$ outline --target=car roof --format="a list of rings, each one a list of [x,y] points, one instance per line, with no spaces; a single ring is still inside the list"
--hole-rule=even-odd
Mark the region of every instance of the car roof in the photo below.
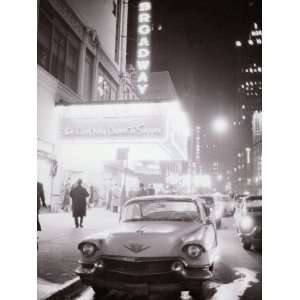
[[[147,196],[135,197],[128,200],[125,204],[126,205],[134,202],[159,200],[176,201],[180,200],[189,201],[194,201],[194,199],[192,197],[183,195],[150,195],[152,196]]]

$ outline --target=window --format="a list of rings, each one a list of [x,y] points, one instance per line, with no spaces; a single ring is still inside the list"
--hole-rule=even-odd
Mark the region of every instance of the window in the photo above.
[[[71,88],[72,90],[77,91],[78,77],[78,67],[80,48],[80,40],[71,32],[68,33],[67,42],[67,48],[66,67],[65,72],[66,76],[65,80],[65,84]]]
[[[117,98],[117,85],[115,82],[108,74],[104,69],[100,63],[98,68],[97,85],[97,101],[116,100]]]
[[[52,29],[52,25],[50,21],[46,15],[41,13],[40,13],[39,17],[38,38],[37,48],[38,60],[38,64],[40,65],[47,70],[49,70],[51,41]]]
[[[84,97],[86,101],[90,101],[91,99],[92,82],[93,74],[92,76],[93,68],[93,64],[94,60],[93,56],[89,50],[87,48],[86,50],[85,62],[84,75]]]
[[[38,55],[38,64],[44,68],[59,80],[77,93],[78,69],[78,65],[81,41],[68,26],[56,13],[45,0],[40,3],[38,31],[38,43],[37,47]]]
[[[64,83],[64,69],[66,53],[66,41],[64,37],[63,33],[60,32],[59,29],[55,28],[51,55],[52,55],[51,59],[52,61],[51,68],[50,70],[52,74],[62,82]]]

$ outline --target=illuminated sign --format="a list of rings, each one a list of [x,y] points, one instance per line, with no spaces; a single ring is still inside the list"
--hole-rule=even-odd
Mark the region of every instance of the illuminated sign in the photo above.
[[[253,30],[255,31],[251,31],[251,35],[255,37],[257,36],[261,36],[262,35],[262,31],[260,30]]]
[[[256,136],[260,136],[262,133],[262,112],[255,111],[253,115],[252,124],[253,135]]]
[[[103,119],[101,120],[92,118],[88,119],[75,118],[73,119],[62,119],[60,125],[60,130],[61,138],[66,139],[88,139],[92,138],[101,141],[125,140],[144,139],[160,139],[165,137],[165,122],[162,116],[155,116],[147,117],[145,116],[141,118],[131,118]]]
[[[151,53],[150,48],[151,42],[150,44],[151,34],[151,12],[152,6],[150,1],[143,0],[139,3],[138,10],[138,19],[137,42],[137,59],[136,63],[137,75],[137,87],[138,91],[141,95],[145,94],[149,84],[150,62],[150,55]]]

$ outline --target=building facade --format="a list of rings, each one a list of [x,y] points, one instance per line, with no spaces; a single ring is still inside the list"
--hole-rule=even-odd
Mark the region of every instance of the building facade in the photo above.
[[[60,198],[61,183],[57,178],[61,177],[59,173],[61,172],[60,159],[60,146],[57,142],[57,115],[55,106],[59,103],[87,103],[120,100],[131,100],[137,98],[134,87],[126,70],[127,15],[128,1],[114,0],[97,0],[89,1],[89,5],[85,5],[85,1],[75,0],[39,0],[38,5],[37,61],[37,89],[38,147],[37,151],[38,159],[38,180],[43,183],[46,195],[46,201],[48,205],[57,202],[50,199]]]
[[[262,43],[261,10],[261,0],[255,0],[253,1],[245,1],[245,19],[247,31],[235,41],[235,45],[237,53],[237,93],[235,109],[235,116],[234,123],[236,138],[235,152],[236,162],[234,168],[236,171],[234,172],[235,176],[234,181],[235,189],[241,193],[253,190],[255,184],[253,180],[254,174],[255,143],[253,145],[252,122],[255,112],[262,110]]]
[[[253,143],[253,178],[252,176],[253,184],[253,188],[256,193],[262,193],[262,112],[256,111],[253,115],[252,125]]]

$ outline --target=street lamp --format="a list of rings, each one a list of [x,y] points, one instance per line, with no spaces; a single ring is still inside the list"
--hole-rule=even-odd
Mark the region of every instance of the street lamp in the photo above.
[[[220,183],[223,179],[223,175],[222,174],[218,174],[217,177],[217,179]]]
[[[221,134],[227,131],[228,127],[228,123],[226,119],[222,117],[219,117],[215,119],[213,123],[213,128],[216,133]]]

